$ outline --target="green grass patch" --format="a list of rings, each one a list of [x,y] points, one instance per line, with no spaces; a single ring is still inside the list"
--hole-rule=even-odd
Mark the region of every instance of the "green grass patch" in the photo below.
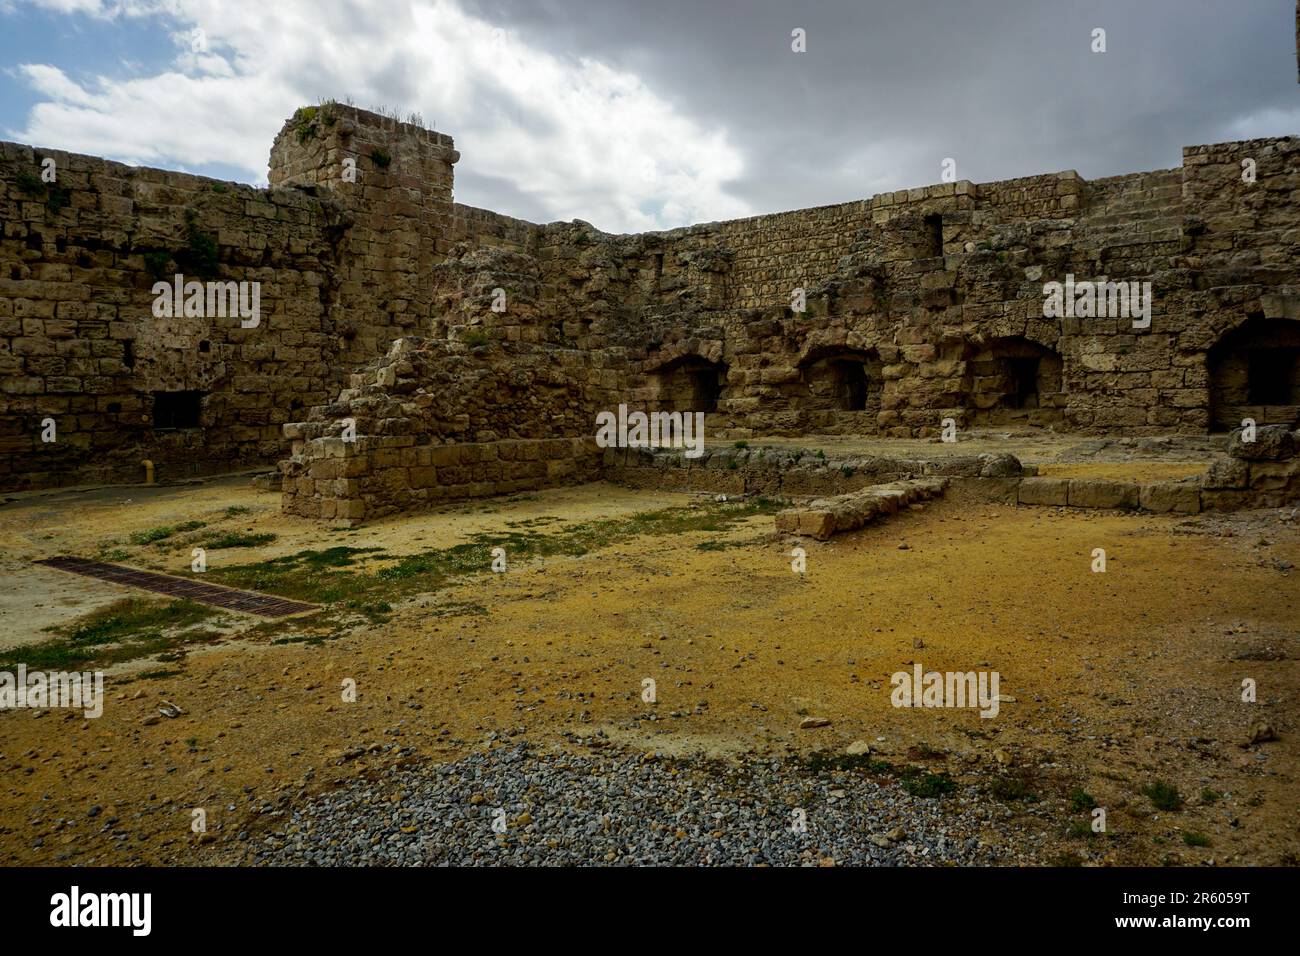
[[[207,526],[205,522],[195,520],[176,525],[160,526],[141,532],[132,533],[129,537],[130,543],[137,545],[146,545],[167,539],[177,534],[201,529]]]
[[[473,535],[468,541],[444,549],[430,549],[397,558],[387,558],[381,548],[336,547],[306,551],[254,563],[209,569],[204,578],[227,585],[324,605],[357,602],[356,607],[440,589],[457,577],[490,572],[493,547],[503,547],[511,563],[549,557],[579,557],[640,536],[674,536],[699,532],[720,533],[753,516],[772,513],[781,507],[777,501],[758,499],[743,503],[712,503],[699,507],[662,509],[564,527],[545,532],[527,526]],[[363,568],[354,567],[363,558],[368,564]]]
[[[188,600],[161,602],[129,597],[83,616],[71,624],[54,630],[59,638],[9,650],[0,660],[0,668],[11,668],[22,662],[30,668],[62,670],[77,669],[92,663],[103,665],[142,658],[177,648],[185,644],[211,641],[220,638],[220,633],[205,630],[200,633],[185,630],[218,613],[216,609]]]
[[[255,533],[225,532],[203,540],[199,544],[207,550],[215,550],[245,547],[252,547],[269,543],[275,540],[277,536],[272,533]]]
[[[1023,802],[1030,803],[1037,802],[1039,798],[1033,783],[1026,775],[1012,775],[997,778],[990,786],[990,793],[996,798],[1005,802]]]
[[[956,791],[957,783],[945,772],[935,773],[908,766],[902,773],[901,782],[904,789],[913,796],[924,798],[938,798]]]
[[[894,768],[887,762],[875,759],[869,754],[851,754],[824,750],[815,752],[796,758],[797,762],[807,771],[814,774],[821,774],[834,771],[849,771],[858,770],[876,774],[889,773]]]
[[[1164,811],[1177,811],[1182,809],[1183,803],[1183,798],[1175,785],[1163,780],[1156,780],[1149,785],[1141,789],[1141,793],[1149,798],[1156,809]]]
[[[1202,848],[1211,846],[1211,841],[1209,837],[1200,833],[1186,830],[1183,834],[1183,842],[1190,847],[1198,847]]]
[[[1091,825],[1088,821],[1080,820],[1071,820],[1067,826],[1066,830],[1067,836],[1076,839],[1087,839],[1097,835],[1092,829]]]
[[[1076,787],[1068,797],[1072,812],[1077,813],[1085,812],[1095,808],[1098,804],[1095,798],[1081,788]]]

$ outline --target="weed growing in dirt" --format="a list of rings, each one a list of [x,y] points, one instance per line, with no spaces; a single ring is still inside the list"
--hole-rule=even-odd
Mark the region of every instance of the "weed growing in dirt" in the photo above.
[[[893,767],[887,762],[873,759],[870,754],[848,754],[829,751],[818,751],[797,758],[798,763],[807,771],[814,774],[820,774],[833,771],[843,771],[860,770],[875,774],[884,774],[892,771]]]
[[[1098,805],[1096,799],[1081,788],[1076,787],[1069,796],[1070,803],[1072,812],[1079,813],[1091,810]]]
[[[167,539],[179,533],[197,530],[206,527],[206,522],[195,520],[176,525],[160,526],[141,532],[132,533],[129,537],[130,543],[137,545],[146,545]]]
[[[272,533],[255,533],[226,532],[221,534],[202,540],[200,546],[210,550],[257,546],[275,541],[277,536]]]
[[[208,630],[194,631],[194,626],[218,613],[216,609],[187,600],[159,602],[130,597],[93,612],[62,628],[51,629],[61,637],[11,650],[0,659],[0,668],[11,668],[22,662],[30,668],[73,670],[92,663],[102,665],[137,659],[180,648],[186,644],[209,641],[221,635]]]
[[[957,783],[945,772],[934,773],[913,767],[906,767],[902,773],[901,782],[904,789],[913,796],[924,798],[937,798],[956,791]]]
[[[1179,811],[1183,805],[1183,798],[1175,785],[1162,780],[1158,780],[1143,788],[1140,792],[1149,798],[1156,809],[1164,811]]]
[[[306,551],[257,563],[208,570],[207,577],[220,583],[320,604],[358,602],[358,607],[381,598],[387,601],[439,589],[456,576],[490,572],[492,547],[505,548],[512,562],[554,556],[579,557],[608,546],[640,536],[661,536],[700,532],[721,532],[752,516],[774,512],[780,505],[764,498],[741,504],[713,504],[704,507],[665,509],[576,525],[545,532],[527,528],[476,534],[469,541],[444,549],[431,549],[390,560],[377,548],[334,547],[321,551]],[[363,570],[351,567],[363,556],[368,564]],[[391,562],[372,570],[376,563]]]

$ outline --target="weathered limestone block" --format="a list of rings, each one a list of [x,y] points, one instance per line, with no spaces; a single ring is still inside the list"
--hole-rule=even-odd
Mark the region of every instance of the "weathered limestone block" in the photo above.
[[[1102,508],[1135,509],[1139,507],[1139,486],[1133,483],[1104,479],[1070,479],[1068,493],[1068,505],[1072,507],[1089,508]]]
[[[1164,482],[1141,485],[1139,496],[1140,507],[1144,510],[1160,513],[1172,512],[1194,514],[1201,510],[1201,490],[1198,484],[1179,482]]]
[[[1045,477],[1029,477],[1022,480],[1018,487],[1018,503],[1026,505],[1065,506],[1068,502],[1069,479],[1064,479]]]
[[[927,499],[943,492],[947,485],[947,478],[927,478],[901,481],[872,487],[854,493],[814,500],[808,504],[778,513],[775,518],[776,530],[825,540],[836,533],[854,530],[863,526],[879,516],[894,514],[901,508],[914,501]]]
[[[1250,466],[1244,461],[1236,458],[1218,458],[1213,461],[1202,481],[1203,487],[1208,490],[1239,490],[1249,487]]]
[[[1230,435],[1227,451],[1230,457],[1252,461],[1274,461],[1292,458],[1296,455],[1298,445],[1296,435],[1285,425],[1266,425],[1257,428],[1254,442],[1242,442],[1242,429],[1234,430]]]
[[[1014,477],[1022,475],[1022,466],[1017,457],[1008,453],[1001,454],[983,454],[979,456],[980,465],[979,476],[986,478]]]
[[[1300,497],[1300,459],[1293,459],[1289,461],[1252,461],[1249,465],[1249,487],[1251,491],[1264,492],[1288,492]]]

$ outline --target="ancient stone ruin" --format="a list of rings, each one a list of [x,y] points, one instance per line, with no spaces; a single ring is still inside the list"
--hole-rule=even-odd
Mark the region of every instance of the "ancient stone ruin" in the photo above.
[[[0,146],[6,227],[0,262],[0,485],[7,489],[180,477],[276,464],[286,512],[347,523],[450,501],[581,481],[633,471],[627,454],[596,447],[595,418],[621,404],[649,411],[703,412],[709,437],[732,440],[813,434],[929,438],[948,428],[1025,427],[1125,436],[1230,432],[1248,419],[1288,435],[1300,414],[1300,141],[1292,137],[1185,147],[1180,167],[1087,181],[1071,170],[993,183],[955,181],[824,207],[638,235],[608,235],[581,221],[537,225],[453,202],[453,168],[459,157],[448,135],[333,102],[296,111],[272,144],[267,190],[11,143]],[[1266,469],[1235,457],[1194,494],[1198,508],[1221,492],[1250,492],[1255,468],[1284,499],[1296,485],[1280,452]],[[236,309],[235,289],[257,283],[259,315]],[[209,296],[191,310],[183,282],[203,282]],[[1027,494],[1067,503],[1071,491],[1036,485]],[[159,309],[157,285],[179,283],[173,305]],[[886,481],[927,474],[902,466],[882,469]],[[230,294],[229,307],[213,315],[211,285]],[[682,465],[707,475],[708,461]]]

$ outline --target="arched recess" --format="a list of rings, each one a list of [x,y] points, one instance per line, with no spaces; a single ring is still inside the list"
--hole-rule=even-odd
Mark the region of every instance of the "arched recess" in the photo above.
[[[801,400],[805,410],[812,412],[829,412],[842,424],[848,424],[855,420],[867,430],[874,430],[880,412],[883,385],[882,362],[874,350],[830,346],[809,352],[800,364],[806,394]]]
[[[1209,378],[1210,420],[1212,430],[1225,430],[1240,427],[1243,418],[1252,418],[1259,424],[1293,424],[1300,415],[1300,321],[1280,318],[1267,318],[1258,312],[1226,334],[1209,351],[1206,362]]]
[[[657,389],[656,408],[665,411],[696,412],[715,413],[726,396],[728,367],[724,362],[710,360],[696,355],[684,355],[661,366],[651,375]]]
[[[988,425],[1020,423],[1036,425],[1054,424],[1061,421],[1064,403],[1062,358],[1056,351],[1021,336],[1009,336],[989,340],[975,350],[968,359],[969,391],[973,425]]]

